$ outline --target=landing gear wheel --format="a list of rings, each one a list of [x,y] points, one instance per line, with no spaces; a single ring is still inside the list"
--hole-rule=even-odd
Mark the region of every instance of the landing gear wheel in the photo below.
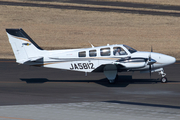
[[[115,84],[115,80],[108,80],[108,83],[111,84]]]
[[[109,84],[116,84],[118,81],[118,74],[117,74],[115,79],[113,80],[108,80]]]
[[[162,83],[167,83],[167,78],[166,77],[162,77],[161,80]]]

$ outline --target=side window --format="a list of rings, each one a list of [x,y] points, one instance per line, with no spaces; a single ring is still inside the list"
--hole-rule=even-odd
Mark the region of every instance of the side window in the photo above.
[[[114,46],[113,51],[114,56],[124,55],[128,55],[127,54],[123,48],[119,47],[115,47]]]
[[[90,50],[89,52],[89,56],[92,57],[96,57],[97,55],[96,50]]]
[[[83,52],[79,52],[78,55],[80,57],[86,57],[86,51],[81,51]]]
[[[103,56],[110,56],[110,48],[101,48],[100,51],[100,55]]]

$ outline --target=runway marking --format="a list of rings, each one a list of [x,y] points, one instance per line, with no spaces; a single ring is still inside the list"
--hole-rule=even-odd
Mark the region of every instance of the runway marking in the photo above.
[[[21,118],[9,117],[0,116],[0,118],[12,119],[23,120],[33,120],[35,119],[31,119]]]

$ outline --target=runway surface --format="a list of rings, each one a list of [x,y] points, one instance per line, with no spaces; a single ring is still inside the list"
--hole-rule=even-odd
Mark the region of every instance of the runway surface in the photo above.
[[[0,105],[15,105],[38,104],[61,103],[84,102],[110,101],[115,103],[134,104],[140,104],[150,106],[161,106],[173,108],[180,108],[180,81],[179,77],[180,69],[180,62],[176,62],[175,64],[165,67],[165,72],[167,76],[169,82],[164,84],[160,82],[158,73],[152,73],[152,79],[150,79],[149,74],[140,74],[139,72],[129,73],[119,73],[119,79],[117,84],[110,85],[106,79],[103,73],[90,73],[86,78],[85,73],[68,71],[63,70],[34,67],[23,65],[19,65],[13,60],[0,60],[0,94],[1,98],[0,101]]]
[[[154,120],[179,120],[180,116],[180,82],[179,77],[180,65],[179,61],[172,65],[165,67],[165,71],[169,81],[168,83],[161,83],[159,79],[161,77],[156,73],[152,73],[152,79],[150,79],[149,74],[141,74],[137,72],[133,73],[120,73],[118,83],[110,85],[105,77],[102,73],[90,73],[86,78],[84,73],[36,67],[34,67],[23,65],[19,65],[13,60],[0,60],[0,97],[1,95],[0,104],[0,120],[41,120],[48,119],[55,120],[59,119],[66,120],[77,120],[81,119],[92,120],[92,119],[107,120],[111,119],[118,120],[121,118],[121,120]]]

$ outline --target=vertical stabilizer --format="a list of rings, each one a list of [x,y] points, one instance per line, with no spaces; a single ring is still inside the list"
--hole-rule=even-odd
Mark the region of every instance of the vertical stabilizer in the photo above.
[[[7,34],[9,39],[9,41],[13,50],[14,54],[16,58],[16,62],[23,64],[23,63],[31,60],[32,59],[40,58],[43,50],[25,33],[22,29],[6,29]]]

